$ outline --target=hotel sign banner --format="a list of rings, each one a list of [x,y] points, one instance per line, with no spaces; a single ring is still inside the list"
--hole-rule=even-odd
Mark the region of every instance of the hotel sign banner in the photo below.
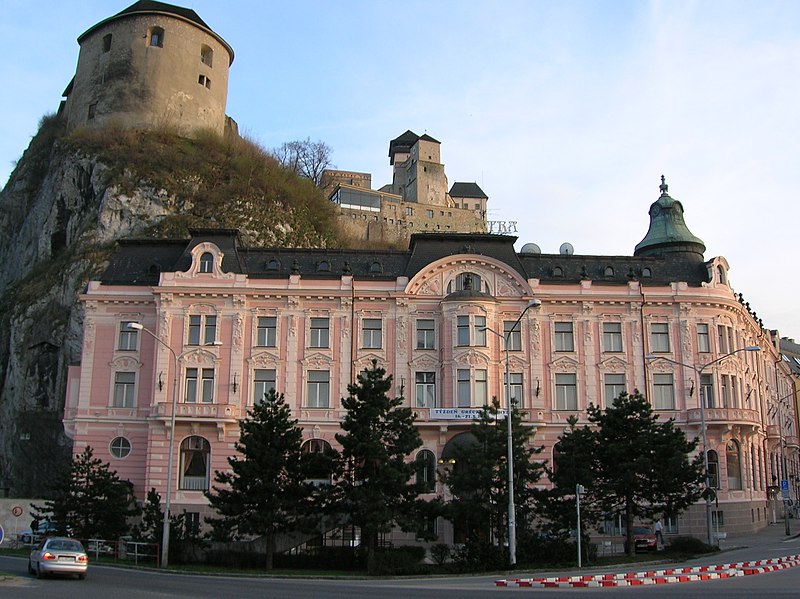
[[[430,411],[430,419],[435,420],[476,420],[480,418],[482,410],[477,408],[432,408]],[[507,410],[498,410],[497,418],[505,418],[507,414]]]

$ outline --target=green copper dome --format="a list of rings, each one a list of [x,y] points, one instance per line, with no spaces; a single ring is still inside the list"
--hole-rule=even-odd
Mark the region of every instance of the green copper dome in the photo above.
[[[650,217],[650,225],[647,235],[635,248],[634,256],[652,256],[675,252],[683,252],[696,253],[702,256],[706,248],[703,241],[690,232],[684,221],[682,202],[673,199],[667,193],[668,187],[662,174],[660,188],[661,194],[657,201],[652,204],[649,211]]]

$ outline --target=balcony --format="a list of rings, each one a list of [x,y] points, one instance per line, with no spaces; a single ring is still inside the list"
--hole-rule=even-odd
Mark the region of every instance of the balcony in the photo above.
[[[175,415],[176,419],[199,419],[217,421],[235,421],[239,419],[240,408],[236,405],[230,404],[196,403],[178,403],[176,406],[176,411]],[[163,402],[155,405],[151,414],[152,417],[165,420],[170,418],[172,414],[172,404]]]
[[[784,437],[787,448],[793,449],[800,449],[800,441],[797,436],[788,435]]]
[[[781,438],[781,433],[778,425],[767,425],[767,439],[773,440],[777,440]]]
[[[705,410],[705,420],[707,425],[720,424],[730,424],[761,425],[758,412],[754,410],[737,408],[709,408]],[[687,422],[691,424],[700,424],[702,421],[701,408],[695,408],[687,411]]]

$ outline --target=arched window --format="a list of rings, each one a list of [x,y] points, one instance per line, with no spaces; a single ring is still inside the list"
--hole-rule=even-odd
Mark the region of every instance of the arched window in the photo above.
[[[190,436],[181,443],[180,454],[181,465],[179,486],[180,490],[208,490],[209,486],[210,464],[210,445],[207,440],[199,436]]]
[[[206,252],[201,255],[199,263],[199,273],[213,273],[213,263],[214,257],[210,252]]]
[[[708,465],[708,477],[711,488],[715,489],[719,489],[719,460],[717,452],[713,450],[709,450],[707,453]]]
[[[646,267],[642,269],[642,277],[645,278],[649,278],[652,276],[652,272],[650,268]]]
[[[275,271],[279,270],[279,265],[280,267],[278,260],[273,258],[268,261],[266,268],[270,271]]]
[[[556,266],[554,267],[553,268],[553,276],[556,277],[563,277],[563,270],[560,266]]]
[[[302,445],[301,450],[303,454],[312,454],[313,458],[308,470],[308,481],[315,485],[329,485],[331,481],[331,470],[329,466],[330,459],[333,454],[331,446],[327,441],[320,439],[310,439]]]
[[[150,28],[148,37],[149,39],[149,45],[153,47],[163,47],[164,37],[164,30],[158,26]]]
[[[214,66],[213,65],[213,50],[209,46],[205,45],[201,45],[201,56],[200,54],[201,62],[210,67]]]
[[[323,260],[318,263],[317,267],[317,271],[320,272],[330,272],[331,269],[330,262],[326,260]]]
[[[725,269],[720,265],[717,266],[718,282],[723,285],[727,284],[726,281],[726,276]]]
[[[448,294],[455,291],[472,290],[486,293],[490,293],[489,288],[487,283],[483,281],[480,275],[473,273],[466,272],[458,275],[453,280],[448,283],[447,292]]]
[[[434,492],[435,488],[436,459],[434,453],[428,449],[424,449],[417,454],[415,461],[416,481],[423,493],[429,493]]]
[[[726,456],[728,487],[729,490],[742,490],[740,446],[735,440],[731,440],[727,443],[726,450]]]
[[[604,276],[607,277],[613,277],[614,275],[614,270],[612,266],[607,266],[604,271]]]

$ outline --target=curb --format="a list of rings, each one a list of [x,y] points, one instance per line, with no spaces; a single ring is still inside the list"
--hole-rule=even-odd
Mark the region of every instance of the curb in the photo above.
[[[540,588],[588,588],[634,586],[702,581],[753,575],[782,570],[800,565],[800,553],[788,556],[759,560],[704,566],[700,566],[622,573],[605,573],[601,574],[508,579],[496,580],[495,585],[499,587]]]

